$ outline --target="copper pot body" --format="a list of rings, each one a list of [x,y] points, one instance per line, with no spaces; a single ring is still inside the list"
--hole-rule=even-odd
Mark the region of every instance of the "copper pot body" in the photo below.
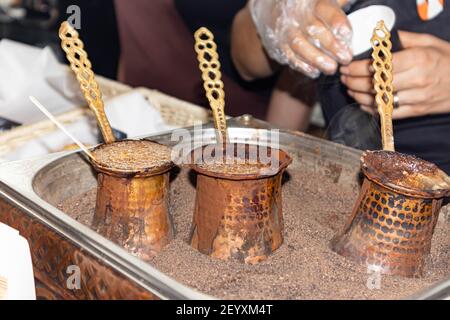
[[[432,238],[442,204],[443,198],[443,192],[434,192],[407,190],[401,187],[396,188],[389,184],[379,180],[368,170],[363,170],[365,178],[361,191],[350,218],[343,231],[332,240],[332,249],[339,254],[359,263],[377,267],[381,273],[409,277],[419,277],[423,275],[426,255],[430,253]]]
[[[98,183],[96,205],[93,223],[94,229],[102,235],[121,246],[134,255],[146,261],[154,256],[174,238],[173,223],[169,213],[169,170],[174,166],[171,162],[164,166],[149,170],[137,171],[130,173],[103,167],[97,163],[93,163],[98,173],[97,178]]]
[[[250,264],[254,264],[267,259],[270,254],[280,247],[283,242],[282,182],[283,171],[293,161],[287,154],[280,150],[280,163],[275,174],[268,176],[260,176],[256,175],[240,178],[233,175],[216,174],[202,170],[195,166],[193,167],[198,173],[197,179],[195,209],[193,219],[192,232],[190,242],[193,247],[202,253],[223,260],[232,260]]]

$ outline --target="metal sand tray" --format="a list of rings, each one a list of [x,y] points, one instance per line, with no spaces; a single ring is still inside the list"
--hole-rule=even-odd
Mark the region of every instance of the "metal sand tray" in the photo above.
[[[165,299],[198,299],[199,295],[182,286],[180,282],[174,281],[151,265],[136,258],[119,246],[89,228],[91,224],[80,219],[72,212],[62,212],[59,205],[75,198],[82,199],[87,192],[97,187],[97,175],[85,158],[79,153],[55,154],[36,159],[2,164],[0,168],[0,220],[18,230],[29,242],[33,257],[35,275],[38,282],[38,296],[50,299],[65,297],[69,299],[128,299],[147,298],[152,295]],[[293,180],[300,170],[313,171],[319,178],[336,183],[335,187],[330,189],[331,197],[335,197],[340,189],[359,189],[358,182],[360,151],[310,136],[280,130],[280,148],[288,152],[294,158],[295,164],[289,172]],[[228,133],[231,141],[241,143],[259,143],[267,137],[269,125],[258,121],[239,118],[228,121]],[[427,284],[413,289],[400,297],[412,298],[412,294],[421,299],[428,298],[437,299],[450,296],[450,279],[441,273],[435,280],[443,280],[440,284]],[[71,290],[67,288],[66,277],[62,276],[68,265],[76,265],[80,267],[81,275],[81,290]],[[171,140],[172,132],[157,136],[148,139],[170,146],[175,143]],[[204,131],[203,141],[215,142],[215,129],[209,128]],[[90,206],[94,215],[95,196]],[[194,137],[195,127],[187,128]],[[288,201],[287,194],[283,194],[283,202]],[[363,292],[357,292],[359,296],[364,297]],[[290,195],[293,202],[296,195]],[[174,181],[182,178],[179,174]],[[182,200],[176,206],[182,206]]]

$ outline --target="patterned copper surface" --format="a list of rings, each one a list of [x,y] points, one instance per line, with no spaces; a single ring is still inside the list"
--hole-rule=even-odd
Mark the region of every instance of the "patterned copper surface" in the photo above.
[[[413,156],[391,151],[369,151],[364,153],[361,159],[362,165],[362,171],[367,178],[395,192],[415,197],[428,198],[441,198],[449,195],[450,187],[450,177],[434,164]]]
[[[160,159],[159,148],[152,149],[157,143],[144,140],[139,141],[129,140],[124,140],[111,144],[98,146],[93,152],[94,154],[106,146],[115,153],[116,158],[113,163],[120,164],[127,163],[128,157],[135,157],[135,146],[138,141],[142,145],[145,141],[144,149],[140,149],[145,158],[156,155],[158,161],[148,161],[157,165],[148,166],[146,159],[144,165],[139,168],[118,169],[111,167],[109,163],[100,163],[95,160],[91,162],[97,173],[97,194],[96,207],[93,222],[94,229],[103,236],[125,248],[129,252],[143,260],[148,261],[173,239],[173,225],[169,213],[169,170],[174,166],[170,159],[170,151],[160,155],[167,158]]]
[[[103,300],[118,299],[158,299],[158,297],[144,289],[112,268],[101,259],[95,257],[50,228],[15,207],[4,200],[0,200],[0,221],[18,230],[29,242],[36,281],[38,299],[99,299]],[[80,289],[69,289],[67,285],[68,274],[66,273],[67,267],[73,265],[78,266],[80,270]]]
[[[283,221],[281,183],[284,170],[293,160],[282,151],[279,152],[283,154],[283,159],[276,174],[269,177],[257,177],[235,180],[222,174],[209,174],[202,168],[197,177],[196,200],[190,244],[198,250],[203,253],[222,260],[234,260],[249,264],[255,264],[265,259],[283,243]]]
[[[413,189],[408,189],[405,195],[395,188],[385,186],[378,182],[372,181],[371,170],[364,170],[367,175],[350,219],[342,232],[332,240],[332,247],[337,253],[363,264],[379,266],[382,273],[412,277],[423,275],[426,255],[430,252],[433,233],[437,222],[443,199],[443,192],[429,193],[419,192],[415,197],[412,193]],[[429,196],[424,198],[424,194]]]
[[[173,239],[173,226],[169,214],[169,172],[147,177],[117,177],[110,173],[98,172],[98,188],[96,206],[93,225],[97,232],[114,242],[120,245],[133,254],[144,260],[148,260],[155,255],[167,244]]]

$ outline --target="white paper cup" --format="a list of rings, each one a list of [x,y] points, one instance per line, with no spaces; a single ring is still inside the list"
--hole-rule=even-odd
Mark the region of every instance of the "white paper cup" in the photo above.
[[[389,7],[381,5],[373,5],[358,10],[348,15],[348,18],[353,30],[352,47],[354,58],[359,57],[371,51],[371,40],[373,33],[373,31],[379,21],[384,20],[386,26],[391,32],[391,41],[393,44],[393,48],[400,49],[400,43],[398,38],[398,34],[396,30],[393,32],[396,20],[396,13]]]

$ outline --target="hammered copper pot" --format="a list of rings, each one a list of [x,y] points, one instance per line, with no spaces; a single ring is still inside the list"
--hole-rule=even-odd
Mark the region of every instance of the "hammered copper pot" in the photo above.
[[[446,187],[448,178],[437,166],[415,157],[387,151],[366,152],[362,159],[362,168],[365,178],[359,197],[348,222],[343,231],[332,240],[332,247],[334,251],[354,261],[364,264],[378,267],[381,273],[411,277],[423,275],[426,255],[430,252],[433,234],[438,218],[443,199],[449,191]]]
[[[96,205],[93,226],[95,230],[107,238],[120,245],[133,254],[144,260],[148,260],[154,256],[173,239],[173,224],[169,212],[169,172],[174,165],[170,160],[161,166],[139,170],[124,171],[108,167],[92,160],[93,165],[97,173],[98,184]]]
[[[249,264],[254,264],[264,260],[283,243],[282,182],[282,175],[286,168],[292,161],[289,155],[281,150],[267,148],[268,153],[275,158],[274,165],[269,172],[257,174],[217,173],[195,164],[191,167],[197,172],[196,199],[192,230],[190,241],[191,245],[201,252],[212,257],[224,260],[233,260]],[[248,145],[242,145],[245,149],[248,157]],[[233,143],[232,147],[236,149],[239,145]]]

